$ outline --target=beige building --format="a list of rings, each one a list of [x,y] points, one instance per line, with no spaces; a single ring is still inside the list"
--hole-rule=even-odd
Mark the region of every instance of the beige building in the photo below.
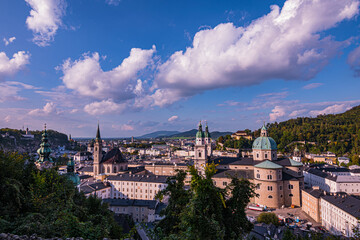
[[[248,179],[256,185],[256,190],[257,196],[251,202],[273,208],[279,208],[283,206],[289,207],[292,206],[301,206],[301,191],[304,187],[303,164],[288,158],[277,158],[277,147],[276,143],[272,138],[268,136],[267,130],[264,125],[261,130],[261,136],[254,141],[253,146],[253,157],[231,158],[221,157],[209,160],[217,165],[218,173],[214,175],[213,179],[217,187],[225,188],[230,182],[230,176],[236,176]]]
[[[160,210],[164,208],[164,204],[160,202],[153,200],[141,200],[119,199],[103,199],[103,202],[109,204],[109,209],[116,214],[123,214],[130,215],[135,222],[153,222],[161,219],[159,214]]]
[[[111,187],[109,184],[101,182],[97,182],[87,184],[89,183],[82,184],[79,188],[80,191],[82,192],[88,197],[92,195],[93,196],[97,196],[97,197],[102,199],[106,198],[110,198],[111,194]]]
[[[309,216],[316,222],[321,223],[321,213],[320,198],[323,194],[323,191],[320,190],[319,187],[315,187],[311,189],[303,189],[302,192],[302,211],[306,213]]]
[[[231,135],[231,138],[238,140],[240,140],[242,138],[249,139],[247,140],[252,140],[253,138],[253,136],[248,134],[247,132],[239,130],[239,131],[236,132]]]
[[[161,190],[165,189],[167,186],[166,179],[167,181],[167,176],[150,175],[130,174],[119,174],[119,175],[107,177],[106,181],[110,183],[111,189],[111,194],[110,198],[117,199],[129,199],[150,200],[154,200],[157,193]]]

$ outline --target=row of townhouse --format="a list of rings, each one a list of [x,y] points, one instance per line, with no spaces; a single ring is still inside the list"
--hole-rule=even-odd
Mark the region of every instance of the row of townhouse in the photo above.
[[[118,174],[120,175],[110,176],[105,180],[110,183],[111,189],[111,198],[133,199],[146,200],[151,200],[155,199],[156,194],[167,187],[166,179],[169,177],[165,176],[151,175],[129,174]]]
[[[343,192],[356,195],[360,195],[360,176],[356,174],[352,174],[348,169],[344,168],[309,168],[304,171],[304,181],[307,186],[311,187],[318,186],[321,190],[332,193]]]
[[[353,196],[349,195],[345,193],[327,193],[321,190],[317,187],[318,188],[308,189],[302,190],[302,210],[317,222],[321,223],[329,232],[335,235],[342,235],[346,237],[354,237],[354,228],[360,228],[360,200]]]

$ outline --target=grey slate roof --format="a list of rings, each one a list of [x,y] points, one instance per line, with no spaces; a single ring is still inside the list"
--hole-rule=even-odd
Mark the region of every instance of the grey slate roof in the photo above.
[[[254,171],[252,170],[220,170],[215,174],[214,174],[213,178],[228,178],[233,177],[249,179],[253,179],[254,177]]]
[[[84,166],[86,167],[82,167],[77,170],[77,172],[93,172],[93,166]]]
[[[95,191],[101,190],[107,188],[111,187],[110,186],[102,182],[99,182],[95,183],[89,184],[81,186],[80,187],[80,191],[84,192],[86,194],[91,193]]]
[[[308,189],[304,189],[304,191],[305,191],[311,195],[316,198],[319,198],[324,194],[322,190],[310,188]]]
[[[334,195],[330,195],[322,196],[323,199],[337,207],[360,220],[360,200],[350,195],[342,194],[340,196],[336,196],[336,194]]]
[[[155,209],[157,204],[157,201],[155,200],[142,200],[124,199],[114,199],[108,198],[110,199],[103,199],[102,201],[109,204],[109,206],[123,206],[121,207],[130,206],[147,207],[150,209]]]
[[[146,182],[165,183],[168,177],[168,176],[151,175],[147,175],[129,174],[117,174],[119,175],[112,176],[108,176],[107,179],[109,181],[129,181]]]

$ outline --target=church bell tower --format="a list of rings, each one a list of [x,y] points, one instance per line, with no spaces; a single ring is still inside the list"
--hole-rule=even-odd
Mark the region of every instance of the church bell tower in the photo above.
[[[97,130],[96,137],[94,145],[94,151],[93,155],[94,161],[93,168],[94,176],[98,175],[98,174],[102,173],[101,167],[100,163],[102,158],[102,142],[100,134],[99,122],[98,124]]]

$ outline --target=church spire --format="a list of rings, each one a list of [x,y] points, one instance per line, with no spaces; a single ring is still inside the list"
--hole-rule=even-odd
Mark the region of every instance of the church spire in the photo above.
[[[96,137],[96,139],[99,140],[101,139],[100,133],[99,122],[98,123]]]
[[[42,135],[42,139],[41,142],[40,147],[37,151],[38,155],[39,153],[39,157],[37,161],[37,162],[42,163],[46,161],[52,162],[51,158],[49,157],[51,153],[50,143],[49,145],[48,140],[48,139],[46,127],[46,123],[44,126],[44,130]]]

